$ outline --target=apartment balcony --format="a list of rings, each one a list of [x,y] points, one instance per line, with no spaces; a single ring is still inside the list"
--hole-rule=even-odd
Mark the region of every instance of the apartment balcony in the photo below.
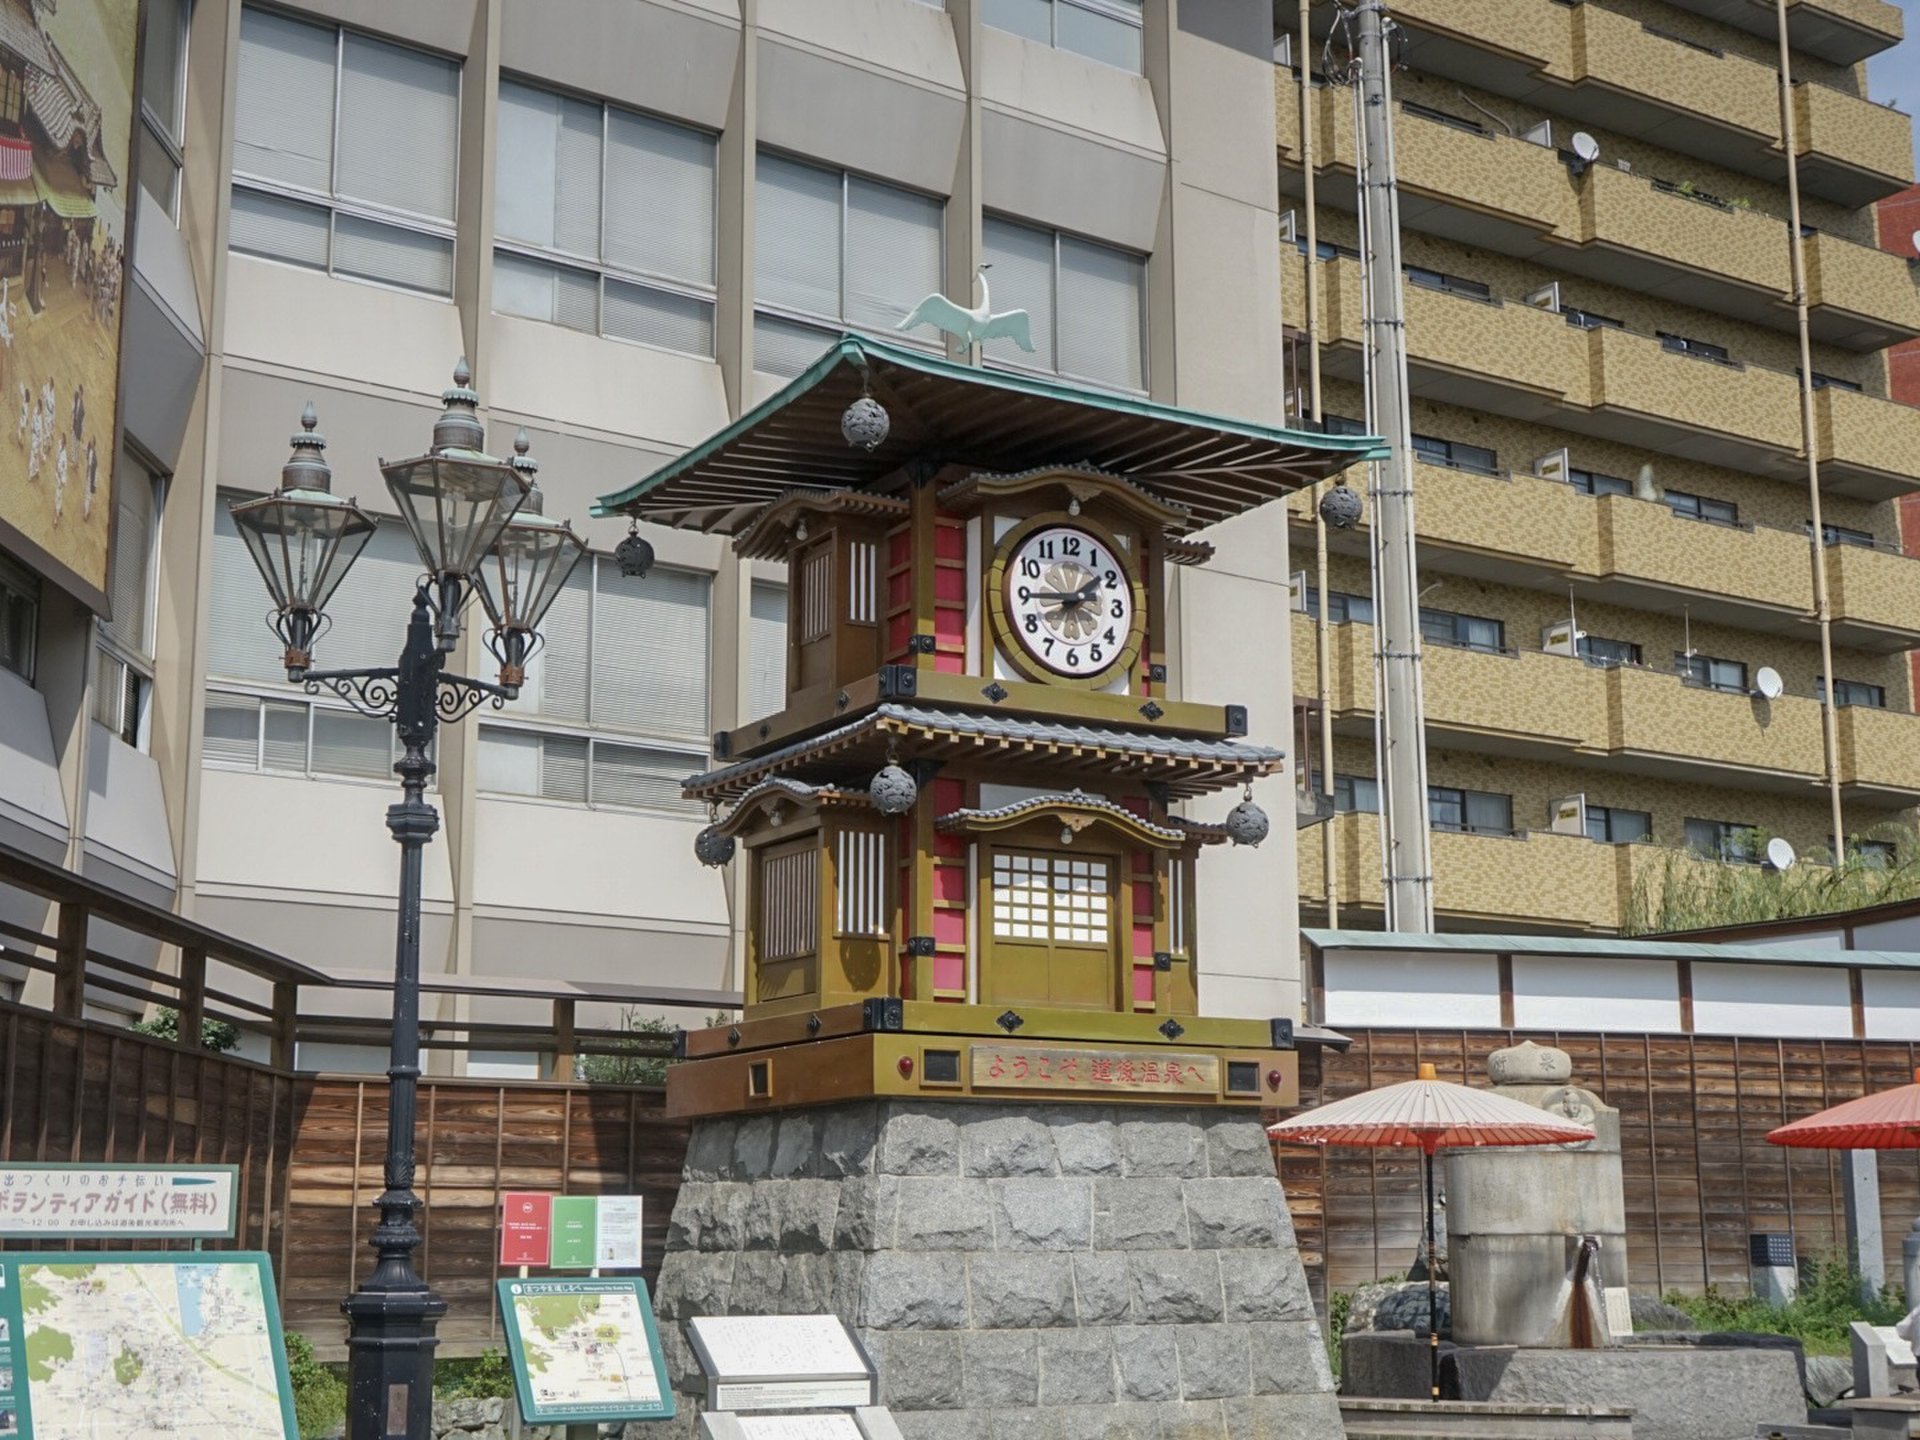
[[[1920,288],[1914,267],[1901,255],[1818,232],[1804,240],[1803,251],[1807,277],[1810,328],[1816,340],[1860,351],[1875,351],[1920,335]]]
[[[1809,696],[1784,695],[1774,700],[1692,686],[1665,669],[1606,667],[1535,649],[1493,652],[1426,644],[1422,649],[1425,720],[1431,744],[1450,750],[1559,761],[1577,766],[1619,766],[1633,773],[1785,793],[1805,793],[1823,782],[1826,764],[1820,702]],[[1840,711],[1844,783],[1853,797],[1888,806],[1920,802],[1920,715],[1852,706]],[[1330,694],[1338,734],[1370,735],[1375,699],[1372,625],[1348,623],[1330,626]],[[1302,613],[1292,617],[1294,693],[1304,701],[1318,694],[1314,620]]]
[[[1716,778],[1749,789],[1802,790],[1825,772],[1820,703],[1810,697],[1784,696],[1771,701],[1689,685],[1671,672],[1623,667],[1603,671],[1605,698],[1604,729],[1596,736],[1605,752],[1628,760],[1637,772],[1696,780]]]
[[[1452,928],[1614,931],[1624,924],[1637,866],[1659,865],[1669,851],[1649,845],[1608,845],[1577,836],[1535,831],[1509,836],[1437,831],[1431,835],[1437,915]],[[1330,820],[1343,921],[1354,911],[1377,916],[1383,909],[1378,815],[1349,813]],[[1297,866],[1300,899],[1309,908],[1325,905],[1323,848],[1317,835],[1301,837]]]
[[[1721,363],[1669,349],[1654,338],[1612,328],[1577,329],[1553,311],[1404,286],[1411,390],[1434,401],[1609,438],[1639,447],[1795,483],[1802,478],[1799,383],[1791,374],[1750,365]],[[1870,395],[1829,388],[1814,396],[1823,485],[1835,493],[1878,501],[1920,489],[1920,410]],[[1323,373],[1356,382],[1361,376],[1362,289],[1358,263],[1344,259],[1325,263],[1320,273]],[[1285,256],[1282,303],[1288,323],[1300,323],[1304,260]]]
[[[1792,0],[1788,7],[1788,35],[1792,48],[1841,65],[1852,65],[1897,45],[1904,34],[1900,8],[1884,0]],[[1775,0],[1672,0],[1676,6],[1771,40],[1778,34]]]
[[[1785,175],[1775,69],[1762,62],[1689,44],[1623,14],[1590,4],[1556,5],[1520,0],[1508,4],[1410,0],[1394,11],[1409,39],[1408,60],[1412,67],[1530,103],[1569,123],[1629,136],[1775,183]],[[1806,192],[1855,208],[1898,191],[1912,180],[1911,152],[1899,137],[1911,122],[1898,112],[1830,87],[1802,83],[1796,121]],[[1791,8],[1790,28],[1803,49],[1872,53],[1898,42],[1900,11],[1877,0],[1801,1]],[[1675,0],[1745,29],[1746,19],[1758,19],[1771,39],[1774,13],[1771,0]]]
[[[1626,496],[1608,496],[1590,500],[1598,529],[1599,575],[1604,582],[1593,598],[1630,604],[1654,602],[1671,611],[1674,598],[1691,600],[1700,619],[1740,624],[1749,629],[1779,630],[1805,622],[1813,602],[1807,536],[1784,530],[1714,524],[1677,516],[1663,503]],[[1764,619],[1756,611],[1773,612]]]
[[[1828,387],[1814,395],[1823,489],[1876,501],[1892,499],[1916,489],[1916,469],[1920,469],[1920,409],[1869,395]]]
[[[1850,705],[1836,710],[1841,779],[1846,797],[1891,806],[1911,806],[1920,790],[1920,733],[1915,716],[1901,712]]]
[[[1490,475],[1418,462],[1414,470],[1421,571],[1537,589],[1576,590],[1578,604],[1602,603],[1670,613],[1681,603],[1695,619],[1805,641],[1814,639],[1811,567],[1807,536],[1801,531],[1768,527],[1716,525],[1677,516],[1664,503],[1622,495],[1589,497],[1558,481],[1516,471]],[[1849,649],[1886,654],[1920,647],[1920,560],[1883,549],[1834,544],[1826,550],[1834,643]],[[1351,530],[1328,533],[1333,553],[1365,557],[1369,531],[1366,518]],[[1291,501],[1296,561],[1310,543],[1310,495]]]
[[[1854,208],[1865,207],[1913,183],[1912,120],[1905,113],[1823,85],[1802,82],[1794,87],[1795,127],[1800,156],[1799,181],[1806,192]]]
[[[1405,227],[1783,331],[1796,329],[1785,222],[1735,203],[1745,197],[1689,196],[1602,162],[1576,180],[1553,149],[1521,139],[1448,125],[1402,110],[1395,125],[1402,222]],[[1829,235],[1814,234],[1807,243],[1811,332],[1821,342],[1869,352],[1920,335],[1920,283],[1901,257]],[[1333,87],[1316,90],[1318,160],[1327,170],[1319,193],[1325,204],[1353,209],[1351,91]],[[1282,159],[1299,164],[1297,81],[1282,69],[1278,73],[1277,132]],[[1282,171],[1282,190],[1300,193],[1299,173]]]
[[[1920,560],[1892,551],[1838,544],[1825,549],[1834,642],[1850,648],[1887,652],[1920,648],[1920,583]]]

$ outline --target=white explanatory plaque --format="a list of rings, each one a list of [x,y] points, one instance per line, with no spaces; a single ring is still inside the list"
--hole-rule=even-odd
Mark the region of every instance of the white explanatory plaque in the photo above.
[[[717,1410],[801,1409],[867,1406],[873,1404],[874,1367],[859,1342],[836,1315],[698,1317],[687,1322],[689,1339],[708,1380],[708,1407]]]
[[[739,1425],[745,1440],[865,1440],[851,1415],[842,1414],[809,1414],[805,1415],[739,1416]]]

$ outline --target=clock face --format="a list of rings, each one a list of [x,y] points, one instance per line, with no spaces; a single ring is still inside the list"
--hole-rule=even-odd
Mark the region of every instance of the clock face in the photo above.
[[[1125,563],[1106,542],[1081,527],[1063,524],[1036,528],[1017,541],[1006,557],[1004,609],[1013,640],[1033,662],[1052,674],[1077,679],[1096,677],[1126,658],[1134,624],[1134,591]]]

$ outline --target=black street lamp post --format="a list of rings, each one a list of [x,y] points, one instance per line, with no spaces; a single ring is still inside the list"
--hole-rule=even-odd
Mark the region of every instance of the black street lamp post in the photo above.
[[[374,532],[376,522],[352,502],[334,497],[312,406],[307,407],[278,491],[231,507],[234,519],[276,602],[270,625],[284,642],[287,678],[315,695],[325,686],[362,713],[392,721],[404,752],[395,765],[403,798],[386,812],[388,829],[401,849],[384,1188],[376,1203],[380,1218],[369,1239],[378,1259],[369,1276],[341,1304],[349,1325],[348,1440],[426,1440],[430,1435],[436,1323],[447,1307],[413,1268],[421,1201],[414,1195],[416,1094],[420,1068],[419,998],[422,856],[440,823],[426,796],[436,731],[489,702],[497,709],[519,694],[527,660],[540,646],[537,626],[586,548],[567,526],[544,517],[524,430],[509,461],[488,456],[465,361],[460,362],[427,455],[380,466],[427,571],[416,590],[397,666],[332,671],[312,669],[311,649],[326,630],[324,606]],[[499,684],[445,672],[446,657],[458,640],[461,611],[476,588],[493,625],[486,642],[501,663]]]

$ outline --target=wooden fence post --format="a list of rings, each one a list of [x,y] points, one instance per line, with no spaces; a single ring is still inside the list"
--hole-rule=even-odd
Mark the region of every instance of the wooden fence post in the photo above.
[[[89,915],[85,905],[73,900],[62,900],[58,918],[53,1010],[55,1014],[65,1018],[78,1019],[83,1017]]]
[[[576,1078],[575,1002],[571,999],[556,999],[553,1003],[553,1027],[556,1039],[556,1051],[553,1064],[553,1080],[570,1082]]]
[[[205,1012],[206,953],[204,949],[190,948],[182,950],[179,975],[179,1003],[177,1009],[177,1043],[182,1047],[195,1051],[201,1046]]]
[[[290,981],[280,981],[273,985],[273,1003],[271,1064],[275,1069],[290,1073],[294,1069],[296,1056],[298,984]]]

